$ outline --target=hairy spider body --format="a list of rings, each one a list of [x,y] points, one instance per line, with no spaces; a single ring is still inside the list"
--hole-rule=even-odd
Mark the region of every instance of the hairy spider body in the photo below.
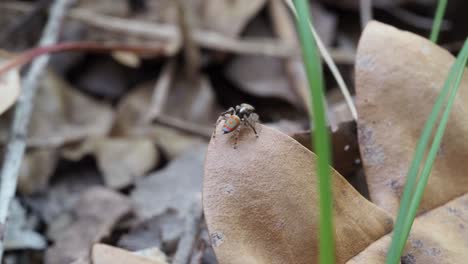
[[[258,135],[254,125],[256,121],[257,116],[255,112],[255,108],[248,104],[244,103],[236,106],[235,108],[231,107],[226,111],[222,113],[215,125],[215,129],[219,123],[224,120],[225,121],[222,128],[223,133],[226,134],[233,132],[235,132],[234,148],[236,148],[239,134],[241,126],[245,125],[251,128],[254,132],[257,138]],[[216,131],[213,132],[213,139],[216,135]]]
[[[236,115],[231,115],[226,119],[222,129],[224,133],[224,134],[233,132],[234,131],[239,127],[241,123],[241,119]]]

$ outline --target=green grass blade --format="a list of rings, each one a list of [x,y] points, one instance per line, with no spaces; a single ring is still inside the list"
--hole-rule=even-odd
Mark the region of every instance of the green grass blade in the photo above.
[[[432,28],[430,36],[430,40],[435,43],[437,42],[440,32],[440,30],[442,22],[445,12],[447,4],[447,0],[439,0]]]
[[[298,30],[301,42],[302,52],[309,84],[312,105],[311,122],[314,128],[312,136],[318,158],[317,162],[318,184],[320,214],[319,221],[319,261],[323,264],[331,264],[335,263],[335,253],[332,202],[332,196],[330,168],[330,141],[327,127],[325,105],[324,100],[323,75],[321,63],[317,46],[312,33],[309,28],[309,24],[311,21],[308,0],[295,0],[294,2],[297,13],[297,20]],[[315,259],[310,262],[314,263]]]
[[[404,226],[399,249],[401,255],[406,241],[408,237],[421,200],[427,183],[442,140],[449,118],[463,75],[467,61],[468,56],[468,52],[460,53],[461,62],[456,70],[456,79],[445,109],[441,119],[440,124],[436,131],[432,145],[427,156],[427,160],[423,167],[415,193],[410,206],[408,215]],[[468,49],[468,39],[464,44]]]
[[[433,130],[435,126],[447,96],[458,71],[461,68],[467,63],[463,61],[463,57],[468,51],[468,46],[466,42],[456,61],[450,70],[449,75],[433,107],[430,115],[426,123],[421,136],[418,142],[413,160],[407,175],[407,181],[404,190],[397,219],[394,230],[391,245],[387,257],[386,264],[392,264],[399,263],[402,249],[403,249],[406,241],[404,237],[404,230],[408,228],[409,214],[412,201],[412,194],[415,188],[416,181],[418,174],[420,168]]]

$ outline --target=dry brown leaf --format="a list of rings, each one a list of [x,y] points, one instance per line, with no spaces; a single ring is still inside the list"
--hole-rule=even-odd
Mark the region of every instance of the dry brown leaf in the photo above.
[[[90,137],[102,136],[107,135],[110,130],[113,120],[113,113],[110,106],[92,99],[82,94],[57,76],[49,72],[45,77],[42,83],[35,100],[35,104],[31,119],[29,143],[35,146],[41,146],[56,147],[71,142],[75,142]]]
[[[444,264],[465,263],[468,258],[468,251],[466,250],[468,243],[468,193],[443,205],[417,217],[415,221],[404,253],[402,257],[402,264],[414,264],[418,263],[439,264]],[[387,235],[374,243],[347,263],[350,264],[385,263],[385,257],[391,241],[391,235]]]
[[[265,5],[266,1],[264,0],[205,0],[203,3],[203,13],[202,11],[203,24],[206,28],[211,29],[232,37],[235,37],[239,35],[244,27],[257,12]]]
[[[158,259],[153,257],[151,258],[133,253],[122,249],[103,244],[95,244],[92,249],[92,264],[110,264],[108,263],[116,264],[168,264],[162,257]]]
[[[419,36],[373,21],[366,28],[359,44],[356,67],[357,104],[360,117],[358,121],[359,131],[359,140],[371,198],[377,204],[394,215],[397,211],[408,168],[425,121],[454,61],[451,54]],[[465,227],[468,223],[468,182],[465,176],[468,143],[464,139],[468,131],[468,125],[464,116],[464,106],[467,101],[468,74],[465,73],[438,156],[435,162],[420,208],[420,213],[415,220],[401,263],[464,263],[468,257],[465,249],[468,242],[468,234]],[[386,254],[391,241],[391,234],[380,239],[352,259],[348,263],[384,263]]]
[[[194,18],[191,22],[195,28],[201,27],[219,32],[231,37],[236,37],[250,20],[265,4],[265,0],[214,0],[209,1],[205,0],[193,0],[191,1],[185,1],[189,10],[189,15]],[[174,24],[178,23],[178,14],[176,1],[170,0],[157,0],[145,1],[145,9],[132,15],[128,4],[124,1],[102,0],[98,1],[80,0],[77,7],[100,14],[125,18],[131,15],[132,19],[136,20],[169,24]]]
[[[138,223],[134,226],[125,234],[121,236],[117,244],[118,246],[128,250],[136,251],[137,250],[154,247],[162,248],[166,252],[174,252],[177,246],[177,243],[184,231],[185,224],[185,220],[179,217],[177,212],[173,210],[167,210],[164,214],[153,217]]]
[[[278,58],[263,56],[240,55],[235,57],[229,64],[226,69],[226,76],[241,89],[246,92],[257,96],[278,98],[286,101],[295,106],[302,107],[302,99],[298,96],[296,91],[291,87],[284,66],[284,61]],[[246,29],[246,36],[271,37],[274,35],[266,20],[259,17],[253,20]]]
[[[202,76],[201,80],[198,85],[195,85],[191,82],[183,77],[179,77],[175,80],[171,89],[163,110],[163,112],[172,117],[174,117],[194,123],[198,125],[209,127],[211,131],[214,119],[215,121],[221,111],[217,103],[215,95],[210,81],[206,76]],[[182,72],[176,72],[176,76],[181,76]]]
[[[11,70],[0,77],[0,115],[6,111],[10,107],[14,104],[18,97],[20,93],[20,81],[19,74],[18,70]]]
[[[65,229],[73,219],[70,213],[83,192],[94,187],[102,185],[102,178],[100,174],[93,165],[88,161],[84,161],[77,163],[67,164],[66,168],[62,168],[57,170],[49,187],[44,192],[24,197],[24,201],[31,210],[40,217],[43,222],[48,226],[47,234],[49,239],[53,241],[57,238],[61,231]]]
[[[202,182],[204,153],[206,149],[206,144],[195,146],[173,161],[165,168],[137,181],[135,188],[131,193],[131,197],[136,207],[136,213],[140,219],[145,220],[162,214],[170,210],[176,211],[179,217],[183,218],[189,215],[194,203],[201,199],[201,188]]]
[[[47,187],[49,180],[53,173],[56,167],[58,160],[59,156],[55,149],[35,149],[27,152],[21,164],[21,168],[18,177],[18,191],[23,194],[30,194],[35,193],[39,191],[43,191]]]
[[[159,158],[159,153],[154,145],[153,140],[143,137],[102,137],[98,138],[89,138],[80,144],[67,146],[62,151],[62,155],[69,160],[78,161],[90,154],[94,156],[97,162],[98,167],[103,176],[105,184],[109,187],[116,189],[120,189],[129,186],[138,178],[143,176],[158,164]]]
[[[113,135],[121,137],[142,137],[149,138],[155,141],[157,145],[161,147],[171,160],[181,154],[187,149],[194,145],[203,141],[200,138],[173,128],[156,124],[149,124],[146,118],[151,110],[151,100],[154,88],[154,83],[150,82],[137,87],[124,98],[117,108],[116,120],[113,131]],[[174,104],[179,105],[179,103]]]
[[[366,27],[359,45],[356,66],[356,74],[357,106],[360,117],[358,121],[359,142],[371,198],[373,202],[393,215],[397,212],[407,172],[424,125],[439,92],[447,76],[450,67],[454,61],[453,56],[447,51],[433,44],[428,40],[411,33],[398,30],[392,27],[373,21]],[[420,208],[420,212],[430,210],[468,192],[468,179],[466,175],[468,168],[468,125],[465,108],[468,103],[468,73],[465,73],[438,156],[435,162]]]
[[[146,173],[157,165],[156,163],[159,158],[159,152],[156,150],[152,140],[142,138],[138,139],[124,138],[110,138],[106,139],[96,140],[95,145],[95,154],[98,165],[103,174],[106,185],[112,188],[123,188],[133,183],[136,179],[145,175]]]
[[[45,262],[49,264],[55,264],[70,263],[87,255],[92,245],[106,237],[110,234],[114,225],[123,217],[131,212],[131,203],[125,196],[108,189],[100,187],[95,187],[83,193],[73,210],[77,220],[69,226],[65,231],[59,234],[54,244],[46,251]]]
[[[260,130],[258,139],[249,129],[242,129],[237,149],[233,148],[233,136],[219,134],[210,143],[206,157],[203,196],[205,214],[214,249],[220,263],[310,263],[317,260],[318,203],[315,162],[316,156],[293,139],[278,131],[258,124]],[[392,221],[388,215],[365,199],[345,181],[343,177],[333,170],[334,209],[336,236],[336,254],[338,263],[343,263],[364,249],[371,243],[391,231]]]

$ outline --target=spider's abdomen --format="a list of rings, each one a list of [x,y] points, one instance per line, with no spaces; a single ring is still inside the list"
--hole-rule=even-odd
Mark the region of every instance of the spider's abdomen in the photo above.
[[[239,126],[241,122],[240,118],[236,115],[232,115],[228,117],[225,122],[222,129],[225,134],[233,131]]]

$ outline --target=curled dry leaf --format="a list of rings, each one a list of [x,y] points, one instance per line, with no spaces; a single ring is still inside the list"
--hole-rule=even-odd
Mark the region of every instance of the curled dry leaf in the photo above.
[[[429,263],[446,264],[461,263],[465,263],[468,258],[468,251],[465,250],[468,243],[468,219],[468,193],[443,205],[417,217],[415,221],[404,253],[402,257],[402,264]],[[391,241],[391,235],[388,235],[378,240],[347,263],[352,264],[385,263],[385,257]]]
[[[356,77],[357,105],[359,114],[358,127],[359,141],[371,199],[374,203],[396,216],[408,169],[425,122],[454,61],[453,57],[449,52],[438,47],[422,37],[373,21],[367,26],[359,43],[356,66]],[[468,192],[468,180],[466,176],[468,155],[468,123],[465,112],[468,101],[468,73],[465,72],[438,156],[436,160],[419,211],[430,210]]]
[[[453,55],[419,36],[373,21],[366,28],[359,44],[356,67],[357,104],[360,115],[358,122],[360,146],[367,177],[371,199],[378,205],[392,214],[396,214],[405,181],[405,177],[425,121],[454,61]],[[468,99],[468,79],[465,73],[438,156],[435,162],[420,208],[420,213],[416,218],[401,263],[464,263],[468,257],[464,248],[468,242],[468,235],[465,227],[468,223],[468,182],[466,178],[468,151],[468,143],[464,139],[468,133],[468,125],[463,111]],[[391,240],[391,235],[387,235],[374,243],[348,263],[383,263]]]
[[[291,88],[284,66],[284,61],[279,58],[264,56],[255,56],[241,55],[235,57],[229,64],[226,69],[226,76],[240,88],[247,93],[262,97],[269,97],[278,98],[286,101],[293,105],[298,105],[302,106],[301,98],[297,95],[296,91]],[[245,33],[247,36],[270,37],[274,35],[266,20],[259,17],[252,21],[246,29]]]
[[[134,182],[137,178],[142,176],[155,166],[158,159],[158,154],[152,141],[147,139],[119,139],[98,140],[96,144],[95,154],[97,159],[98,165],[104,176],[104,179],[107,185],[112,188],[120,188],[125,187]]]
[[[205,27],[225,34],[232,37],[238,36],[246,25],[255,14],[265,5],[266,1],[262,0],[205,0],[203,3],[203,23]]]
[[[12,106],[17,99],[19,95],[20,91],[20,81],[19,74],[18,70],[11,70],[0,77],[0,115],[5,112],[8,108]],[[2,60],[0,57],[0,67],[2,64]]]
[[[134,253],[115,247],[103,244],[95,244],[92,249],[92,264],[107,264],[111,263],[116,264],[168,264],[163,253],[159,251],[160,256],[156,255],[157,251],[153,250],[152,252],[147,251],[147,253]]]
[[[147,138],[141,137],[138,138],[134,137],[103,137],[99,138],[89,138],[82,143],[75,146],[67,146],[62,151],[62,155],[66,158],[74,161],[78,161],[88,154],[92,154],[95,158],[99,169],[103,175],[104,183],[109,187],[116,189],[124,188],[133,183],[136,179],[145,175],[150,170],[156,166],[159,159],[159,153],[156,149],[152,140]]]
[[[84,192],[75,206],[73,211],[77,219],[63,232],[59,234],[53,246],[49,247],[46,253],[45,260],[47,264],[55,264],[70,263],[87,255],[92,245],[106,237],[109,236],[115,224],[131,211],[131,203],[125,196],[108,189],[100,187],[96,187]]]
[[[75,142],[91,136],[102,136],[107,135],[111,128],[113,120],[113,113],[110,106],[92,99],[82,94],[57,76],[49,72],[44,79],[36,97],[35,105],[31,120],[29,144],[36,146],[42,146],[55,147],[60,146],[66,143]]]
[[[130,194],[136,208],[136,212],[140,219],[146,219],[163,214],[169,210],[175,210],[179,217],[183,218],[190,214],[190,210],[195,202],[201,200],[201,188],[202,182],[204,153],[206,148],[205,144],[194,147],[178,158],[174,160],[165,168],[137,181],[134,191]]]
[[[140,250],[145,248],[156,247],[162,248],[166,252],[174,252],[177,245],[177,243],[183,232],[185,221],[180,217],[176,211],[172,210],[169,210],[162,214],[138,223],[130,229],[128,233],[121,236],[117,245],[122,248],[134,251],[135,250]]]
[[[113,135],[124,137],[143,137],[153,139],[157,145],[161,147],[171,160],[181,154],[191,146],[202,141],[199,137],[194,136],[176,129],[156,124],[150,124],[146,118],[149,114],[150,109],[152,109],[151,100],[154,88],[154,82],[150,82],[137,87],[128,94],[120,103],[117,109],[116,120],[113,131]],[[174,103],[176,106],[180,103]]]
[[[233,136],[220,134],[209,143],[205,164],[205,175],[203,187],[203,199],[206,219],[215,251],[220,263],[310,263],[316,261],[318,256],[318,204],[316,167],[316,156],[293,139],[278,131],[259,124],[260,131],[258,139],[249,129],[242,129],[237,149],[233,148]],[[364,249],[372,242],[389,232],[392,226],[392,220],[388,215],[361,196],[343,177],[333,170],[334,209],[336,236],[336,254],[338,263],[343,263]]]

